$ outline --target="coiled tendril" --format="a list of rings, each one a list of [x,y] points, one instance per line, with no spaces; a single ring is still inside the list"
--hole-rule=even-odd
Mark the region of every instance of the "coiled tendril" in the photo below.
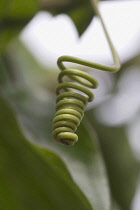
[[[56,112],[55,117],[53,121],[53,130],[52,135],[54,139],[59,143],[69,145],[73,145],[78,139],[77,135],[74,133],[79,125],[84,115],[85,106],[94,99],[94,94],[87,88],[97,88],[98,84],[97,80],[92,77],[87,73],[77,69],[70,69],[65,66],[62,62],[68,62],[78,64],[100,70],[112,72],[116,72],[120,68],[120,64],[118,56],[112,43],[109,36],[101,16],[97,5],[96,0],[92,0],[94,10],[95,10],[96,14],[100,20],[110,48],[114,61],[114,65],[110,66],[92,62],[78,58],[70,56],[62,56],[58,58],[57,64],[61,71],[58,78],[59,84],[56,89],[57,98],[56,101]],[[63,82],[63,77],[65,76],[69,77],[72,80],[71,82]],[[72,82],[72,81],[76,81],[76,83]],[[73,91],[77,89],[79,91]]]

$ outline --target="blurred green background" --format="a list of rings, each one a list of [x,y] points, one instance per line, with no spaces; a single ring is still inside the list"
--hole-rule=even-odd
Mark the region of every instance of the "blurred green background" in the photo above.
[[[74,32],[69,31],[65,31],[62,40],[68,36],[73,36],[73,42],[75,47],[71,52],[68,46],[72,45],[66,39],[65,52],[74,53],[79,48],[74,44],[85,38],[83,36],[91,26],[91,22],[98,19],[94,16],[94,11],[89,0],[32,0],[28,1],[14,0],[0,0],[0,105],[0,122],[1,126],[0,131],[0,210],[28,210],[79,209],[86,210],[90,209],[97,210],[137,210],[140,208],[139,197],[139,187],[140,151],[139,137],[140,131],[140,100],[139,95],[140,85],[139,81],[140,75],[140,58],[139,49],[135,53],[130,49],[131,55],[124,59],[120,58],[122,65],[121,70],[117,73],[112,75],[102,72],[90,71],[88,72],[99,79],[100,86],[99,93],[97,88],[95,95],[95,101],[87,109],[83,120],[77,131],[79,138],[78,142],[72,147],[60,145],[52,141],[51,137],[52,127],[52,122],[55,112],[55,89],[58,83],[57,78],[59,71],[56,65],[56,59],[61,51],[59,53],[59,45],[47,50],[44,42],[44,48],[34,48],[40,45],[44,31],[38,32],[36,25],[37,20],[36,15],[40,14],[49,19],[50,29],[52,26],[52,37],[44,34],[52,46],[53,44],[53,37],[58,37],[57,31],[61,30],[57,26],[59,22],[60,15],[65,14],[62,18],[70,18],[71,26],[70,30],[74,27]],[[111,5],[112,9],[119,4],[117,1],[100,1],[100,7]],[[139,47],[139,40],[135,40],[133,35],[131,40],[133,48],[134,42]],[[135,15],[135,0],[133,2],[132,12],[128,16]],[[128,6],[125,1],[118,1],[124,3],[122,4],[125,13]],[[58,21],[54,25],[53,20],[57,19]],[[93,31],[99,36],[98,30]],[[40,39],[35,39],[39,33]],[[27,28],[31,35],[30,40]],[[41,19],[41,21],[49,21],[46,19]],[[92,54],[87,55],[92,59]],[[101,61],[106,61],[101,56]],[[119,33],[121,38],[122,29]],[[70,23],[66,21],[66,26]],[[90,44],[92,40],[88,39]],[[114,2],[114,6],[110,3]],[[44,13],[37,13],[40,11]]]

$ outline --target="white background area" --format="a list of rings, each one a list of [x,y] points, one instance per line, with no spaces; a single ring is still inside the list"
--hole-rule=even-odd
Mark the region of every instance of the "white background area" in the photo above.
[[[21,35],[21,39],[36,57],[40,61],[47,66],[51,57],[52,63],[56,63],[58,57],[65,54],[70,55],[78,55],[85,58],[89,58],[96,61],[100,60],[100,62],[111,62],[111,58],[109,49],[99,20],[95,17],[83,35],[79,39],[77,31],[73,23],[69,17],[63,14],[54,17],[50,14],[46,12],[39,12],[27,26],[23,31]],[[140,34],[140,1],[132,1],[118,1],[100,2],[100,10],[105,23],[112,40],[117,50],[121,60],[123,62],[138,53],[140,50],[139,38]]]

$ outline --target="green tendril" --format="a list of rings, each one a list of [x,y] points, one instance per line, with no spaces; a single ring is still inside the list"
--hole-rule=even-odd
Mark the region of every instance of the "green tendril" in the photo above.
[[[64,62],[79,64],[84,66],[93,68],[97,70],[107,71],[112,73],[118,71],[120,68],[120,63],[119,58],[107,31],[99,10],[97,4],[97,0],[92,0],[92,5],[97,17],[100,19],[102,27],[111,51],[114,63],[114,66],[105,65],[70,56],[65,55],[58,58],[57,64],[61,71],[58,78],[59,84],[56,89],[57,98],[56,101],[56,113],[53,122],[53,130],[52,135],[53,139],[62,144],[68,145],[72,145],[78,140],[78,136],[74,133],[79,125],[84,115],[85,106],[94,99],[94,94],[87,88],[92,88],[94,89],[98,87],[98,83],[96,79],[95,79],[87,73],[82,71],[83,70],[71,69],[67,68],[64,64]],[[63,82],[63,76],[67,76],[71,81]]]

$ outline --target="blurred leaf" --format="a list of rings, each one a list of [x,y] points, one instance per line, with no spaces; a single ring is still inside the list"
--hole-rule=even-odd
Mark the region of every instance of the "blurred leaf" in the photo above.
[[[23,82],[26,83],[26,87],[27,86],[35,90],[36,92],[36,86],[48,87],[48,83],[50,82],[52,84],[50,81],[50,78],[48,79],[49,76],[57,77],[56,76],[56,72],[54,69],[45,67],[36,60],[35,58],[24,45],[20,40],[16,39],[10,44],[8,50],[7,49],[3,57],[7,70],[11,72],[11,74],[14,74],[14,83],[18,83],[18,87],[19,85],[20,87]],[[23,81],[22,83],[21,81],[22,79]]]
[[[98,140],[94,131],[86,120],[82,123],[78,129],[79,140],[74,147],[69,147],[62,145],[57,144],[56,142],[52,141],[51,136],[52,128],[51,130],[53,117],[55,113],[55,101],[54,97],[45,90],[47,93],[42,95],[42,90],[37,86],[35,93],[28,87],[30,86],[25,86],[24,82],[22,81],[23,77],[19,75],[18,79],[18,83],[23,83],[21,87],[16,86],[14,81],[11,80],[11,87],[3,89],[3,92],[6,96],[8,100],[13,106],[16,112],[22,128],[27,136],[30,137],[31,141],[42,145],[46,145],[60,155],[65,162],[73,178],[77,184],[84,193],[89,200],[94,210],[110,210],[110,195],[106,173],[100,150],[98,144]],[[30,69],[26,73],[26,79],[28,79],[28,76]],[[20,67],[18,73],[21,73]]]
[[[1,44],[0,48],[0,52],[1,52],[6,49],[5,48],[10,39],[18,34],[18,33],[33,17],[39,10],[45,10],[50,12],[55,15],[57,15],[63,13],[69,15],[75,24],[78,30],[80,36],[83,32],[84,32],[90,23],[94,15],[93,9],[89,0],[59,0],[55,1],[45,0],[29,0],[31,1],[24,0],[26,1],[18,0],[10,0],[6,1],[4,0],[0,0],[0,32],[1,30],[0,37]]]
[[[28,209],[32,210],[39,209],[46,209],[50,210],[55,209],[84,209],[86,210],[91,208],[88,202],[84,196],[80,191],[71,178],[65,166],[61,160],[57,155],[50,151],[46,149],[42,149],[36,146],[32,146],[25,138],[21,132],[18,125],[13,113],[11,109],[7,104],[1,97],[0,100],[0,113],[1,111],[0,120],[1,127],[0,134],[0,191],[0,209],[5,210],[22,210]]]
[[[92,1],[88,0],[70,0],[72,1],[68,0],[70,1],[57,1],[55,5],[55,2],[52,3],[52,6],[46,3],[46,1],[44,1],[46,6],[47,11],[49,11],[53,14],[56,15],[61,13],[65,13],[66,14],[72,19],[74,23],[77,28],[79,35],[83,35],[82,34],[86,29],[90,23],[94,15],[94,12],[92,6],[90,2]],[[49,7],[47,6],[49,5]]]
[[[84,118],[81,124],[78,128],[77,134],[79,139],[77,143],[72,147],[68,148],[68,150],[67,151],[64,145],[64,149],[62,145],[61,145],[57,147],[57,151],[61,151],[59,152],[64,156],[62,156],[66,162],[67,166],[69,169],[79,187],[80,187],[87,197],[92,205],[93,210],[110,210],[111,203],[110,194],[106,172],[102,158],[102,156],[99,148],[98,141],[96,134],[94,130],[90,125],[86,118]]]
[[[93,9],[90,3],[88,3],[84,5],[78,4],[81,5],[77,8],[75,8],[71,11],[67,13],[70,16],[74,23],[77,28],[79,35],[82,35],[85,30],[86,30],[90,23],[93,18],[94,14]]]
[[[4,65],[1,57],[0,58],[0,87],[3,86],[4,88],[5,82],[7,81],[8,75],[7,77],[7,72]]]
[[[50,102],[40,103],[42,102],[35,99],[37,98],[27,97],[17,97],[17,95],[13,95],[15,96],[10,98],[15,106],[15,109],[18,113],[18,118],[20,119],[20,123],[26,134],[30,137],[32,141],[39,144],[46,145],[60,155],[66,164],[72,176],[77,184],[84,193],[89,200],[94,210],[110,210],[110,196],[107,178],[106,177],[106,173],[98,145],[96,136],[93,130],[92,131],[87,121],[83,122],[78,129],[79,140],[74,147],[67,147],[56,143],[52,141],[51,136],[51,129],[54,112],[54,104]]]
[[[5,48],[6,45],[12,37],[16,36],[23,26],[25,26],[28,22],[34,15],[38,10],[39,8],[38,0],[29,0],[31,1],[24,0],[26,1],[20,0],[0,0],[0,41],[1,45],[0,48],[0,52],[2,52]]]
[[[121,69],[122,71],[126,69],[128,69],[126,68],[134,65],[139,66],[140,66],[140,54],[138,54],[136,55],[122,64]]]
[[[18,32],[16,31],[18,30],[13,29],[10,29],[6,30],[2,30],[0,33],[0,44],[1,42],[0,49],[0,53],[4,51],[5,50],[7,45],[13,36],[14,38],[15,34],[16,36]]]
[[[18,0],[10,0],[4,1],[6,0],[0,0],[0,14],[1,22],[6,19],[7,20],[9,19],[11,21],[10,19],[15,19],[13,20],[20,19],[33,16],[37,10],[39,5],[38,4],[38,0],[29,0],[31,1],[24,0],[26,1]]]
[[[140,69],[140,54],[138,54],[134,56],[128,60],[121,64],[121,68],[117,73],[116,75],[115,73],[116,81],[116,87],[118,83],[118,81],[121,77],[125,70],[126,72],[128,68],[135,68],[135,67]]]
[[[125,126],[119,127],[110,127],[106,125],[104,125],[96,121],[95,119],[92,111],[88,111],[88,117],[90,121],[94,126],[95,127],[100,140],[102,150],[107,168],[112,193],[115,199],[123,210],[129,210],[131,206],[131,202],[133,198],[136,188],[138,176],[139,174],[140,166],[138,162],[135,158],[128,142],[126,133],[125,128]]]

